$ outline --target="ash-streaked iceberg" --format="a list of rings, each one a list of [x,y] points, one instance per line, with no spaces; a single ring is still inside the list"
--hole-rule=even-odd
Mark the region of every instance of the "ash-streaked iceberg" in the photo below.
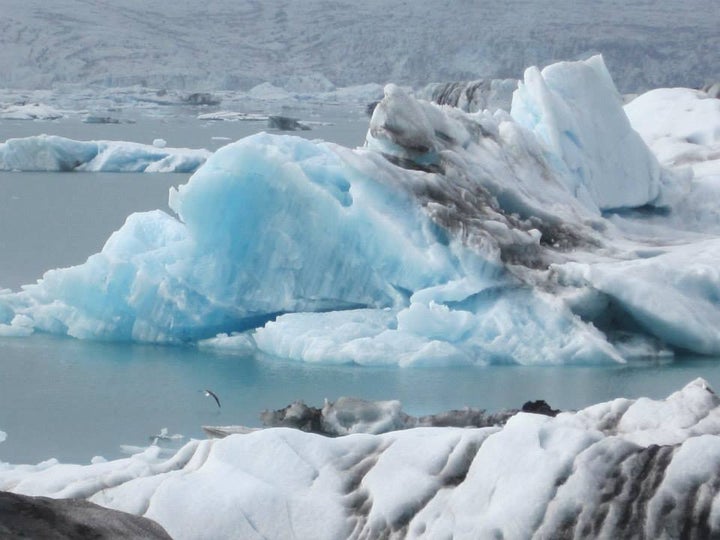
[[[0,171],[51,171],[55,172],[72,171],[113,172],[195,172],[207,159],[212,153],[203,149],[165,148],[160,145],[150,145],[121,141],[80,141],[52,135],[41,135],[29,137],[9,139],[0,145]]]
[[[397,365],[515,363],[527,364],[621,362],[627,354],[667,354],[674,346],[704,353],[720,353],[720,340],[713,337],[720,296],[704,294],[716,289],[714,274],[703,270],[715,257],[695,235],[676,231],[663,238],[646,222],[603,210],[661,207],[672,216],[689,176],[663,168],[632,127],[600,57],[588,60],[529,70],[514,97],[511,115],[504,111],[471,113],[415,99],[396,85],[388,85],[371,119],[365,148],[353,149],[291,137],[259,134],[221,148],[180,188],[171,192],[170,205],[177,217],[158,211],[133,215],[84,266],[49,271],[38,283],[0,296],[0,322],[10,331],[31,329],[81,338],[196,343],[209,347],[252,347],[274,356],[305,361]],[[701,304],[710,316],[672,316],[671,304],[684,314]],[[647,283],[631,279],[624,267],[641,269]]]
[[[450,105],[461,109],[467,112],[476,112],[486,110],[493,112],[498,109],[510,110],[513,92],[517,89],[518,81],[514,79],[481,79],[473,81],[441,83],[432,83],[423,88],[416,96],[443,105]]]
[[[720,397],[700,378],[663,400],[621,398],[552,417],[521,412],[511,417],[504,426],[480,428],[417,428],[375,435],[362,433],[330,438],[287,428],[274,428],[209,440],[189,442],[172,457],[164,457],[156,445],[129,458],[107,461],[96,459],[89,465],[62,464],[52,459],[33,466],[0,463],[0,489],[28,495],[41,495],[56,498],[83,498],[106,507],[145,516],[161,524],[173,538],[461,538],[711,538],[720,535],[720,514],[717,510],[720,463]],[[391,422],[396,410],[386,406],[383,417]]]

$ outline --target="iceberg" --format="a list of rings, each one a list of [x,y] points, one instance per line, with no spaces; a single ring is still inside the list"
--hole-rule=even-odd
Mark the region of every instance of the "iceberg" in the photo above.
[[[716,260],[715,239],[667,226],[662,230],[617,211],[638,209],[660,217],[682,207],[682,188],[690,177],[662,167],[630,123],[601,57],[530,70],[514,95],[511,112],[468,112],[415,99],[397,85],[389,85],[372,115],[364,148],[355,149],[262,132],[219,149],[183,186],[171,190],[169,204],[176,216],[159,211],[133,214],[84,265],[48,271],[42,279],[18,292],[0,292],[0,322],[7,332],[50,332],[85,339],[130,340],[258,350],[273,356],[300,361],[410,366],[501,363],[540,364],[624,362],[629,355],[667,355],[676,347],[710,355],[720,351],[716,330],[720,299],[712,261]],[[81,146],[94,164],[92,146]]]
[[[64,117],[65,113],[48,105],[40,103],[31,103],[33,104],[13,105],[0,109],[0,119],[7,120],[55,120]]]
[[[150,145],[121,141],[79,141],[53,135],[40,135],[23,138],[12,138],[0,144],[0,171],[56,171],[129,172],[178,172],[191,173],[198,169],[212,153],[203,149],[164,148],[159,145]]]
[[[511,417],[504,426],[477,428],[416,428],[379,434],[359,433],[330,438],[288,428],[272,428],[215,439],[189,442],[171,457],[164,457],[156,445],[128,458],[77,465],[50,460],[34,465],[0,464],[0,490],[58,498],[81,498],[105,507],[144,516],[159,523],[173,538],[401,538],[530,538],[713,537],[720,534],[720,515],[716,509],[720,463],[720,399],[703,379],[698,379],[663,400],[621,398],[552,417],[521,412]],[[385,403],[381,417],[390,422],[397,416],[395,408]],[[376,429],[378,422],[369,422],[368,430]]]
[[[556,158],[560,157],[570,174],[563,177],[571,181],[566,185],[579,199],[592,207],[606,209],[655,205],[662,202],[663,186],[672,182],[630,123],[621,106],[622,100],[600,56],[595,56],[584,62],[563,62],[551,65],[541,71],[535,67],[528,68],[522,81],[514,95],[511,109],[513,118],[536,134]]]
[[[624,107],[632,124],[655,154],[662,165],[685,177],[682,189],[684,195],[672,208],[672,212],[666,221],[673,227],[703,233],[717,234],[720,230],[720,221],[715,202],[720,194],[720,100],[711,98],[705,92],[684,88],[668,88],[653,90],[641,95]]]

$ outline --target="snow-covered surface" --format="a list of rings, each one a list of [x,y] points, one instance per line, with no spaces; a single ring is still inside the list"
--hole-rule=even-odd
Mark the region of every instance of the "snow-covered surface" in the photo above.
[[[0,85],[24,89],[71,83],[122,86],[138,85],[189,90],[250,89],[264,82],[291,92],[325,92],[334,86],[392,82],[422,86],[429,82],[505,77],[520,78],[525,67],[603,53],[623,92],[662,86],[698,86],[720,79],[720,64],[714,52],[720,18],[715,0],[665,0],[661,2],[598,0],[590,5],[572,0],[533,2],[510,0],[452,3],[440,9],[434,0],[418,0],[391,7],[384,1],[271,0],[239,3],[235,0],[216,0],[198,7],[197,1],[156,0],[151,3],[123,0],[88,3],[81,0],[3,0],[0,27]]]
[[[84,498],[107,507],[149,517],[162,525],[173,538],[370,538],[383,537],[462,538],[647,537],[712,537],[720,533],[720,514],[716,509],[720,455],[720,400],[701,378],[663,400],[620,399],[552,417],[519,412],[503,426],[477,429],[445,428],[419,428],[376,435],[360,433],[332,439],[283,427],[203,441],[192,441],[168,458],[155,445],[129,458],[107,461],[98,458],[88,465],[62,464],[53,459],[34,465],[0,464],[0,489],[22,494]],[[395,410],[388,406],[384,416],[391,420]]]
[[[626,356],[669,354],[674,347],[707,354],[720,353],[718,239],[700,226],[719,222],[709,211],[685,222],[697,190],[715,189],[718,174],[711,155],[718,133],[706,125],[696,144],[711,153],[693,166],[709,168],[694,182],[690,168],[663,169],[630,125],[600,56],[589,60],[528,70],[524,84],[516,91],[512,111],[469,113],[415,99],[396,84],[388,86],[369,123],[366,147],[353,150],[331,144],[261,133],[228,145],[213,154],[186,184],[170,192],[170,205],[177,218],[160,211],[133,214],[84,265],[50,271],[36,284],[0,294],[0,324],[7,335],[43,331],[83,338],[183,343],[198,342],[205,347],[256,349],[273,356],[309,362],[410,365],[436,365],[501,363],[542,364],[623,362]],[[47,144],[51,137],[19,141],[54,149],[69,147],[88,151],[87,164],[97,163],[95,143]],[[640,122],[641,134],[651,145],[668,143],[653,130]],[[651,96],[639,96],[628,108],[650,101],[649,112],[668,104]],[[36,160],[48,154],[55,168],[63,160],[54,153],[31,152]],[[681,99],[673,115],[696,110]],[[600,214],[607,208],[630,208],[623,213]],[[704,108],[709,100],[697,98],[690,103]]]
[[[58,136],[40,135],[23,138],[9,139],[0,145],[0,171],[84,171],[107,172],[194,172],[207,160],[211,153],[203,149],[166,148],[164,139],[155,139],[152,145],[121,141],[78,141]]]

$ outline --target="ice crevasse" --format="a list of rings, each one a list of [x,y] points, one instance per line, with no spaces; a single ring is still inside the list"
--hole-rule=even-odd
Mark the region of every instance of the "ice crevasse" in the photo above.
[[[84,265],[48,271],[38,283],[0,295],[0,332],[7,334],[43,331],[81,338],[179,343],[198,342],[205,346],[257,348],[271,355],[305,361],[413,365],[423,364],[619,362],[632,351],[623,345],[629,334],[656,352],[672,345],[692,349],[692,339],[675,339],[673,324],[688,323],[639,317],[619,288],[596,285],[588,268],[631,260],[639,251],[602,212],[610,209],[672,205],[679,179],[661,166],[625,117],[619,97],[600,57],[583,62],[561,63],[542,70],[530,68],[513,99],[512,111],[469,113],[415,99],[391,84],[371,119],[365,147],[352,150],[331,144],[260,133],[217,150],[187,183],[169,194],[175,217],[159,211],[133,214]],[[701,287],[683,289],[682,300],[688,309],[707,292]],[[720,341],[704,340],[701,352],[720,352]],[[681,287],[676,279],[661,286]],[[717,304],[711,300],[708,310],[717,312]]]

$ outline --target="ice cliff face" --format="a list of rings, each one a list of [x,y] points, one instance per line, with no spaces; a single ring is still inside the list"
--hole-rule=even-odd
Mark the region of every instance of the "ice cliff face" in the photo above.
[[[34,466],[0,464],[0,489],[24,494],[84,498],[106,507],[142,515],[160,523],[174,539],[209,538],[476,538],[708,538],[720,535],[720,515],[717,510],[720,459],[720,399],[700,378],[662,401],[618,399],[554,417],[519,413],[503,426],[477,429],[419,428],[376,435],[358,434],[333,439],[280,427],[221,439],[190,442],[171,458],[161,458],[157,446],[130,458],[81,466],[59,464],[54,459]]]
[[[666,354],[668,345],[706,353],[720,352],[717,330],[717,281],[706,268],[715,258],[715,240],[671,248],[634,230],[603,210],[674,205],[684,178],[662,168],[629,123],[601,58],[529,70],[514,97],[511,113],[470,113],[414,99],[396,86],[389,85],[371,120],[365,148],[352,150],[333,145],[259,133],[218,150],[192,178],[169,197],[177,218],[158,211],[133,215],[85,265],[48,272],[41,281],[17,293],[0,294],[0,332],[24,334],[37,330],[82,338],[201,343],[207,346],[248,347],[281,357],[314,362],[411,365],[426,364],[613,362],[635,354]]]

